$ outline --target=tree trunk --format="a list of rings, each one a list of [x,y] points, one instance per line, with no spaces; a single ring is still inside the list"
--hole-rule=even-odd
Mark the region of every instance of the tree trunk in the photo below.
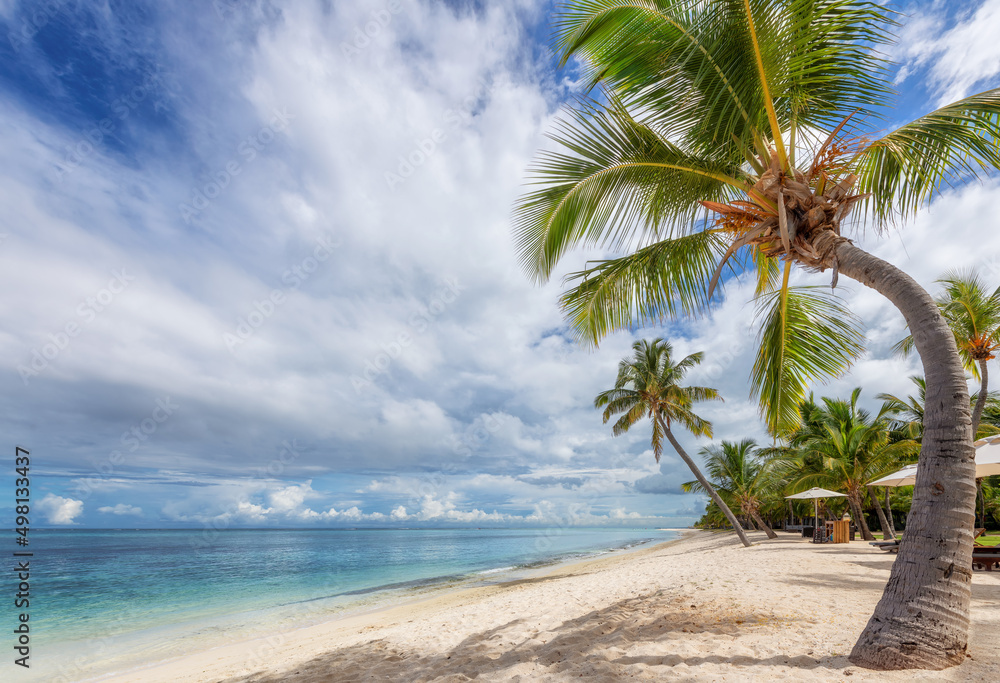
[[[977,495],[977,501],[979,501],[981,505],[981,528],[985,528],[986,524],[985,493],[982,487],[982,478],[978,478],[976,481]]]
[[[886,513],[890,530],[893,538],[895,538],[896,532],[894,524],[894,517],[891,508],[890,494],[889,487],[884,487],[884,494],[886,509]]]
[[[687,465],[703,488],[733,526],[736,533],[745,547],[750,547],[751,544],[740,524],[730,509],[721,498],[690,457],[677,441],[671,431],[667,426],[662,418],[657,416],[668,439],[680,457]],[[970,552],[970,568],[971,566],[971,550]]]
[[[856,665],[882,670],[914,668],[941,669],[964,662],[967,650],[971,591],[971,559],[975,496],[975,473],[968,389],[954,337],[932,298],[912,278],[890,264],[867,253],[829,231],[815,241],[821,253],[834,253],[841,273],[885,295],[904,316],[922,363],[927,384],[923,437],[911,509],[906,522],[906,542],[901,545],[882,597],[849,658]]]
[[[986,360],[981,359],[978,361],[981,375],[981,385],[978,398],[973,410],[972,419],[972,424],[973,438],[975,439],[977,435],[979,426],[984,409],[988,394],[988,369]],[[981,479],[976,479],[977,501],[982,501],[981,513],[981,526],[985,528],[985,498],[981,483]]]
[[[877,494],[872,492],[869,488],[868,493],[869,497],[873,503],[877,513],[882,531],[883,535],[883,540],[889,540],[894,538],[891,531],[887,520],[880,503],[879,503]]]
[[[978,362],[980,370],[981,380],[981,385],[977,400],[972,413],[972,429],[973,439],[977,438],[976,437],[988,394],[988,369],[986,360],[980,359]]]
[[[773,539],[777,538],[777,535],[767,523],[762,519],[757,511],[751,509],[750,514],[756,523],[758,527],[764,531],[769,539]]]
[[[864,541],[871,541],[875,540],[868,526],[862,503],[862,498],[859,493],[855,492],[848,495],[848,500],[849,504],[852,508],[852,513],[855,517],[856,525],[861,532]]]

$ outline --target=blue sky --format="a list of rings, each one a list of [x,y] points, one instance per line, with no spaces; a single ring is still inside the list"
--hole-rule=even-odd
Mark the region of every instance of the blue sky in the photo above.
[[[5,442],[31,449],[35,524],[124,527],[597,524],[686,525],[699,515],[704,500],[678,491],[690,475],[674,455],[655,465],[644,429],[614,440],[591,405],[635,337],[619,333],[593,352],[572,345],[556,305],[560,278],[537,288],[519,270],[510,235],[510,206],[562,103],[574,94],[573,72],[556,72],[545,48],[547,2],[368,2],[52,2],[0,2],[0,146],[3,152],[0,229],[2,409]],[[900,106],[886,117],[890,126],[1000,82],[999,0],[966,3],[910,2],[891,57],[899,63]],[[931,287],[950,268],[979,266],[991,281],[1000,281],[997,186],[991,182],[949,192],[896,233],[860,241]],[[720,387],[727,401],[702,411],[716,426],[716,440],[764,436],[747,389],[753,316],[746,287],[730,282],[725,300],[710,319],[660,329],[681,353],[705,350],[707,362],[690,380]],[[848,283],[842,292],[867,323],[871,351],[851,375],[817,391],[841,395],[862,383],[869,399],[881,391],[906,393],[917,361],[892,358],[887,349],[902,335],[902,320],[880,297]],[[594,253],[568,257],[561,272],[573,271]],[[692,452],[709,442],[686,438]]]

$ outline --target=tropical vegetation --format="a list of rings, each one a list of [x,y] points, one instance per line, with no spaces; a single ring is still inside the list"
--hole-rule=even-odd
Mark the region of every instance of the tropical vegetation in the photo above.
[[[527,271],[540,282],[550,278],[563,255],[580,246],[600,247],[617,253],[568,277],[572,285],[560,301],[580,339],[595,344],[608,333],[709,310],[715,294],[736,274],[753,273],[763,324],[750,384],[773,438],[784,437],[800,428],[798,407],[811,383],[843,372],[863,349],[863,336],[844,305],[829,293],[791,287],[793,268],[830,272],[834,288],[841,274],[885,295],[908,322],[927,384],[920,453],[921,468],[941,475],[917,479],[904,543],[883,597],[850,655],[853,663],[877,669],[942,668],[965,661],[970,587],[965,574],[952,568],[970,564],[975,496],[971,419],[963,361],[945,317],[924,289],[901,270],[858,247],[847,235],[862,222],[878,228],[910,216],[943,188],[1000,169],[1000,90],[981,93],[940,108],[886,133],[876,123],[892,104],[891,69],[883,46],[891,42],[895,16],[879,3],[850,0],[571,0],[554,18],[555,44],[562,64],[578,59],[584,82],[599,88],[597,99],[581,101],[552,133],[555,149],[541,154],[531,173],[537,186],[520,198],[515,211],[518,248]]]

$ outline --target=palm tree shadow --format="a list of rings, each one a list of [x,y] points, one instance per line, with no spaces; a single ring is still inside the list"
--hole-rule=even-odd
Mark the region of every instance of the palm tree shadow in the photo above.
[[[538,630],[521,618],[470,635],[447,651],[428,653],[418,648],[410,651],[386,640],[376,640],[334,650],[286,672],[256,674],[248,678],[232,679],[227,683],[276,683],[285,681],[345,683],[357,681],[466,681],[488,672],[503,678],[527,680],[553,675],[604,680],[624,680],[638,674],[667,676],[676,664],[696,666],[700,664],[767,665],[815,671],[818,667],[842,669],[849,665],[844,656],[821,660],[805,655],[777,655],[766,658],[719,654],[691,654],[690,636],[701,634],[699,647],[716,636],[728,644],[742,634],[774,627],[774,617],[728,603],[696,604],[661,591],[651,595],[633,597],[567,621],[548,631]],[[799,620],[783,619],[785,627]]]

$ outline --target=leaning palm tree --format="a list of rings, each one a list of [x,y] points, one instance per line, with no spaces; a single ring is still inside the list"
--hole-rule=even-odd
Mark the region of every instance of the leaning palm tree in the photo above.
[[[700,363],[703,357],[701,353],[692,354],[676,362],[672,358],[672,346],[660,338],[651,341],[641,340],[633,344],[633,355],[620,361],[615,387],[599,394],[595,400],[595,407],[604,408],[603,419],[606,424],[614,415],[622,415],[613,426],[613,434],[617,436],[628,431],[632,426],[648,416],[653,422],[652,446],[656,463],[661,459],[664,435],[687,465],[715,504],[720,508],[734,528],[744,546],[751,545],[737,519],[677,440],[670,427],[676,422],[696,436],[711,436],[711,424],[694,414],[691,408],[698,401],[721,399],[716,389],[704,387],[682,387],[679,383],[690,369]]]
[[[950,272],[937,282],[944,284],[944,293],[937,298],[937,303],[954,335],[964,365],[981,384],[971,415],[973,433],[977,433],[989,393],[988,361],[994,359],[1000,347],[1000,287],[991,291],[976,272]],[[896,350],[905,355],[913,349],[913,338],[910,334],[895,346]]]
[[[760,457],[760,452],[755,441],[751,439],[745,439],[739,442],[722,441],[719,445],[706,447],[699,452],[706,460],[706,469],[711,483],[723,498],[733,501],[744,515],[750,518],[771,540],[778,536],[761,516],[761,508],[773,490],[766,461]],[[706,491],[701,482],[696,480],[682,484],[683,491]]]
[[[858,0],[571,0],[555,18],[556,48],[563,62],[577,57],[586,81],[604,87],[603,102],[583,102],[553,133],[555,148],[541,156],[532,173],[540,186],[521,197],[515,211],[518,248],[526,269],[538,280],[547,280],[564,254],[584,244],[626,253],[569,276],[575,286],[561,299],[572,326],[594,344],[610,331],[706,311],[728,272],[756,271],[758,292],[773,296],[767,352],[759,354],[752,383],[769,423],[787,431],[782,415],[792,416],[810,381],[841,371],[854,355],[837,345],[839,310],[826,303],[826,316],[802,313],[788,285],[793,266],[849,277],[885,295],[899,310],[912,331],[927,382],[927,402],[919,470],[904,544],[879,604],[851,654],[853,663],[874,668],[943,668],[964,661],[968,640],[969,578],[975,493],[971,423],[963,368],[954,337],[930,295],[906,273],[855,245],[847,235],[852,225],[866,222],[878,228],[911,215],[942,189],[1000,169],[1000,90],[987,91],[945,106],[887,133],[872,126],[891,99],[890,67],[879,47],[892,41],[893,14],[877,3]],[[714,222],[702,218],[706,209],[718,216]]]

